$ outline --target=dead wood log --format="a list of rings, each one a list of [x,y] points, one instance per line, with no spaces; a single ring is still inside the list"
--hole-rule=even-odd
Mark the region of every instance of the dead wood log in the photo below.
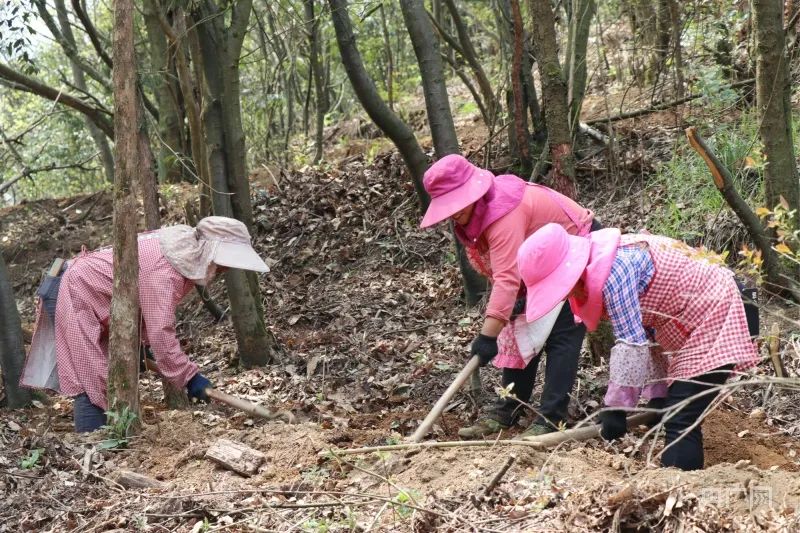
[[[266,460],[266,455],[241,443],[224,439],[219,439],[208,449],[205,455],[207,458],[219,464],[223,467],[238,473],[246,477],[251,476],[256,473],[261,464]]]
[[[132,488],[136,489],[149,488],[166,489],[169,485],[166,483],[136,472],[125,470],[120,470],[113,473],[109,478],[125,488]]]
[[[765,276],[775,292],[781,292],[791,288],[781,286],[781,282],[777,254],[772,248],[772,244],[766,231],[758,217],[750,208],[733,185],[733,180],[730,172],[710,149],[701,135],[697,132],[695,126],[685,129],[686,136],[691,146],[704,160],[712,174],[715,185],[723,197],[748,231],[755,244],[761,252]]]

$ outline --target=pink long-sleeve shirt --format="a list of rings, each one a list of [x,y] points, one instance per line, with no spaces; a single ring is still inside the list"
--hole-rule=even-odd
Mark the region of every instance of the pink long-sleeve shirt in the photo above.
[[[571,235],[587,234],[594,215],[592,211],[581,206],[569,198],[543,186],[528,185],[525,189],[522,200],[518,206],[486,228],[478,239],[477,248],[482,256],[488,255],[492,288],[485,315],[506,321],[510,318],[521,284],[521,280],[517,266],[517,251],[527,237],[547,223],[558,223]]]
[[[60,391],[68,397],[86,393],[92,403],[104,409],[108,408],[106,394],[108,367],[108,332],[113,275],[113,253],[110,247],[74,258],[63,276],[59,292],[56,313],[56,349]],[[185,278],[172,267],[161,252],[156,232],[139,236],[139,288],[142,324],[142,341],[150,345],[162,375],[175,386],[184,387],[190,378],[197,373],[198,368],[181,349],[175,330],[175,312],[179,303],[193,287],[193,282]]]

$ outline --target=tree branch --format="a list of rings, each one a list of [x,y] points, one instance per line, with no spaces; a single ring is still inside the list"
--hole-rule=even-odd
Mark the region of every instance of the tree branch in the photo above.
[[[0,195],[6,192],[9,188],[22,179],[38,173],[73,168],[79,168],[83,170],[90,170],[83,165],[98,154],[93,154],[92,156],[78,163],[63,165],[59,165],[53,164],[42,167],[32,168],[24,168],[21,174],[4,183],[0,184]]]
[[[707,93],[700,93],[655,105],[648,108],[621,113],[607,117],[589,120],[585,122],[588,125],[594,125],[609,122],[613,122],[633,118],[652,113],[665,110],[702,97]],[[720,89],[727,88],[735,88],[755,83],[755,78],[751,78],[744,80],[720,87]]]
[[[711,173],[716,187],[748,231],[755,244],[761,251],[766,278],[776,292],[787,290],[791,291],[791,287],[781,286],[782,276],[780,275],[777,254],[773,249],[771,241],[760,220],[735,189],[730,172],[710,149],[701,135],[697,132],[695,126],[685,129],[686,136],[691,146],[703,158]]]
[[[427,14],[434,27],[446,43],[463,57],[466,57],[464,50],[462,49],[460,45],[453,36],[448,33],[438,22],[430,11],[426,10],[426,14]]]
[[[80,0],[72,0],[71,3],[76,14],[83,26],[94,48],[98,55],[108,67],[110,69],[114,68],[112,60],[105,51],[99,37],[99,34],[80,4]]]
[[[111,86],[108,79],[80,57],[75,47],[74,42],[71,42],[58,26],[48,10],[44,0],[35,0],[35,4],[42,19],[64,52],[66,56],[77,64],[79,68],[85,72],[90,77],[96,81],[104,88],[110,92]]]
[[[71,95],[65,93],[16,71],[4,63],[0,63],[0,77],[11,83],[15,89],[26,91],[67,106],[85,115],[102,131],[112,140],[114,136],[113,126],[110,120],[111,114],[108,110],[91,106],[82,100]]]

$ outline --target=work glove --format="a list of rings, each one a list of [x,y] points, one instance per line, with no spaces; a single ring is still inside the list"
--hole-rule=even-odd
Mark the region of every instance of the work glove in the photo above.
[[[600,419],[602,426],[600,434],[603,439],[609,441],[620,438],[626,434],[627,428],[626,416],[625,411],[619,410],[613,410],[600,413]]]
[[[471,356],[477,355],[480,360],[480,366],[482,367],[489,363],[498,353],[497,337],[492,337],[481,334],[479,334],[472,343],[471,348]]]
[[[189,381],[186,386],[188,395],[191,398],[195,398],[200,401],[208,401],[209,399],[205,392],[205,389],[212,386],[210,381],[208,379],[198,372]]]

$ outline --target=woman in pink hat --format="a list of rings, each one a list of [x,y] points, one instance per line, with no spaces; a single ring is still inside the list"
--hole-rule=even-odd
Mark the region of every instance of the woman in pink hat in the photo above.
[[[472,343],[471,354],[479,356],[484,365],[493,359],[495,366],[502,369],[502,382],[505,388],[512,384],[514,397],[503,398],[473,425],[458,431],[463,438],[476,438],[492,434],[515,425],[522,412],[520,401],[526,403],[530,400],[539,361],[538,352],[521,341],[526,322],[514,312],[516,299],[525,297],[517,266],[517,250],[526,238],[546,223],[557,223],[569,234],[584,236],[601,226],[593,219],[593,213],[570,199],[544,186],[528,183],[513,175],[494,176],[491,172],[478,168],[460,155],[448,155],[433,164],[424,176],[424,186],[432,198],[421,224],[425,228],[450,218],[454,222],[456,236],[465,247],[471,265],[493,283],[480,334]],[[544,387],[537,417],[525,435],[537,435],[556,430],[566,419],[570,393],[575,381],[585,328],[574,321],[568,305],[564,305],[544,346],[547,357]]]
[[[557,224],[548,224],[529,237],[518,251],[520,273],[527,288],[526,319],[535,321],[568,295],[574,314],[592,331],[604,315],[609,318],[616,340],[609,361],[609,382],[604,401],[609,410],[601,414],[603,439],[611,440],[623,436],[627,430],[624,409],[635,408],[641,395],[646,399],[666,398],[662,403],[665,410],[676,409],[664,422],[666,438],[661,464],[686,470],[701,469],[704,463],[701,426],[698,421],[717,394],[718,388],[733,373],[753,366],[758,359],[739,289],[731,271],[720,265],[712,263],[684,243],[662,236],[632,234],[621,236],[618,229],[605,229],[591,234],[588,239],[571,236]]]

